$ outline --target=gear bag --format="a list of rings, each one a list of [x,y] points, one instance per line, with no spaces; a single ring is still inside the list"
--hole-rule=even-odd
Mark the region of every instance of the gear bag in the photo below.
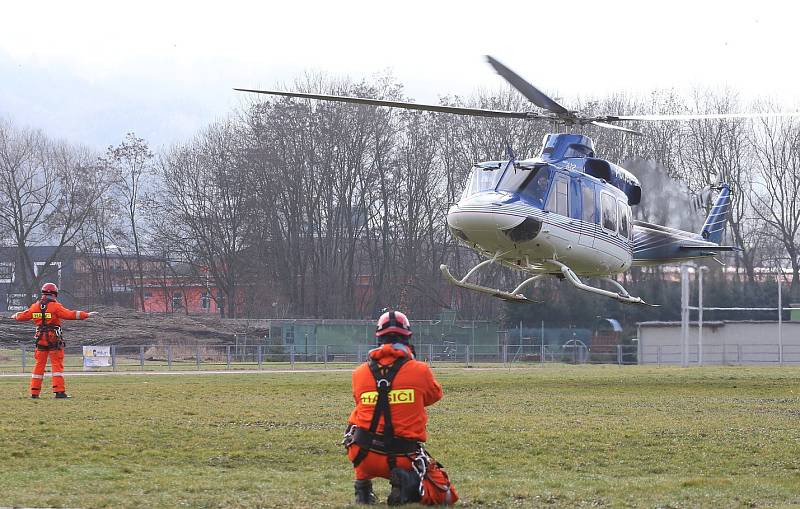
[[[453,505],[459,498],[455,489],[451,484],[448,476],[439,462],[430,458],[425,473],[422,477],[422,496],[420,503],[424,505]]]

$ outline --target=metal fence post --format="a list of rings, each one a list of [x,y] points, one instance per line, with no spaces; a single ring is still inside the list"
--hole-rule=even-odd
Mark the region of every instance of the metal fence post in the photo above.
[[[231,368],[231,345],[226,345],[226,365],[228,370],[232,369]]]
[[[779,364],[781,367],[783,364],[783,354],[782,325],[782,313],[783,309],[782,304],[782,298],[781,281],[779,277],[776,277],[777,284],[778,290],[778,342]]]
[[[657,345],[657,365],[660,366],[661,364],[661,353],[662,353],[661,349],[661,345]]]
[[[195,348],[195,352],[196,370],[200,370],[201,361],[200,350],[200,345],[196,344]]]
[[[111,345],[111,357],[112,371],[116,371],[117,364],[116,355],[116,345]]]
[[[428,345],[429,355],[429,364],[432,368],[433,364],[433,345],[432,343]]]
[[[139,356],[140,364],[140,368],[143,372],[144,371],[145,363],[145,354],[144,345],[140,346]]]
[[[291,345],[290,348],[290,364],[292,369],[294,369],[295,363],[295,345]]]
[[[167,355],[168,369],[171,370],[172,368],[172,345],[168,345],[167,348]]]
[[[22,372],[25,373],[26,371],[26,358],[27,354],[25,346],[22,346],[21,351],[21,356],[22,354],[21,360],[21,364]]]
[[[324,366],[327,370],[328,364],[328,345],[326,344],[327,345],[323,345]]]
[[[363,345],[359,344],[357,350],[358,351],[357,356],[356,363],[360,363],[362,359],[362,346]]]
[[[257,358],[258,369],[260,370],[262,369],[263,357],[263,351],[262,346],[260,343],[257,348],[257,352],[258,360]]]
[[[506,365],[508,360],[508,345],[504,343],[503,348],[502,357],[503,365]]]
[[[617,350],[617,357],[618,365],[622,365],[622,345],[618,344],[617,346],[616,344]]]
[[[470,345],[465,345],[465,363],[466,367],[469,367],[470,365],[469,358],[470,360]]]

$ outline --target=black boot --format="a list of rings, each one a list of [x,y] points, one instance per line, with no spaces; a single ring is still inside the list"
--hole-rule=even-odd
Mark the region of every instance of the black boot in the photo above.
[[[420,482],[419,476],[413,470],[405,470],[398,468],[391,469],[390,483],[392,487],[386,503],[391,506],[417,502],[421,500],[421,496],[419,492]]]
[[[55,398],[58,399],[70,399],[72,398],[65,393],[67,392],[56,392],[55,394]]]
[[[355,504],[375,504],[377,500],[372,490],[372,481],[368,479],[364,480],[354,480],[355,496]]]
[[[34,399],[39,399],[39,394],[31,394],[31,398]]]

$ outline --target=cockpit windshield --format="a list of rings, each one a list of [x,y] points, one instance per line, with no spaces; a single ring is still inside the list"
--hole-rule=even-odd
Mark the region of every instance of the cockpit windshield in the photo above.
[[[538,166],[522,168],[520,167],[507,169],[498,186],[498,190],[516,193],[538,208],[543,208],[546,202],[550,181],[550,173],[546,165],[536,165]]]
[[[499,165],[495,167],[488,167],[475,165],[472,169],[469,180],[463,194],[464,198],[483,191],[489,191],[494,190],[501,175],[502,169]]]

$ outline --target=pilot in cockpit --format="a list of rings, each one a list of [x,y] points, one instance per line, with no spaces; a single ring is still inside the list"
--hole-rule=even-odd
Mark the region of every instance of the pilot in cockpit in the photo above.
[[[548,177],[547,173],[542,173],[537,176],[533,186],[530,194],[536,202],[538,204],[543,208],[545,203],[545,199],[548,186]]]

